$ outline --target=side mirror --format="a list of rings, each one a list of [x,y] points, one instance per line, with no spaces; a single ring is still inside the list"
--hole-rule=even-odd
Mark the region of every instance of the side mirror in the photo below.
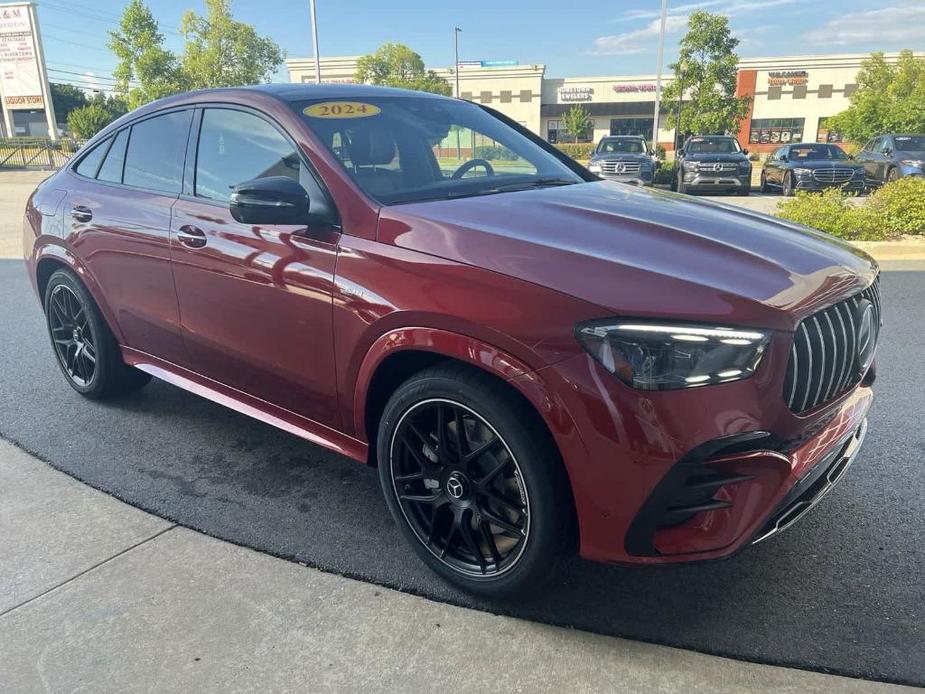
[[[891,157],[894,153],[892,148],[886,148],[888,149],[884,150],[884,154],[889,157],[890,155]]]
[[[788,158],[786,154],[781,154],[779,158],[779,160],[783,162],[787,162],[788,160]]]
[[[656,152],[654,149],[649,149],[648,154],[651,156],[655,156]]]
[[[308,219],[309,205],[309,196],[306,190],[294,179],[284,176],[274,176],[250,180],[234,186],[230,197],[229,206],[232,217],[239,222],[249,224],[306,224]]]
[[[681,149],[678,149],[677,154],[678,157],[682,157],[686,154],[685,153],[683,148],[679,148]]]

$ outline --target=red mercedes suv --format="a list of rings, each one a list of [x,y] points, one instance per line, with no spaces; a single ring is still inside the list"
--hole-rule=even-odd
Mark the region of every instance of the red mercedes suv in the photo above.
[[[124,394],[156,377],[376,467],[388,508],[412,548],[434,571],[467,590],[497,597],[536,588],[570,552],[607,563],[656,564],[727,557],[793,523],[836,483],[853,460],[865,434],[880,317],[878,267],[867,255],[826,235],[752,212],[598,179],[515,122],[474,103],[408,91],[352,85],[274,85],[183,94],[152,103],[123,117],[90,140],[69,165],[38,186],[25,209],[24,254],[44,309],[54,354],[70,386],[89,399]]]

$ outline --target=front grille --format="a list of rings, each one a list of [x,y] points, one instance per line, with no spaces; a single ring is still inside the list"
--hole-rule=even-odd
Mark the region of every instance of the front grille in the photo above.
[[[813,177],[817,182],[824,183],[844,183],[852,179],[854,175],[854,170],[849,168],[830,168],[828,169],[817,169],[813,171]]]
[[[784,385],[784,397],[790,410],[796,413],[802,413],[820,406],[856,386],[862,377],[856,367],[857,339],[858,327],[855,323],[855,313],[860,299],[867,299],[873,304],[875,325],[880,325],[881,319],[879,276],[868,288],[852,297],[802,320],[796,329]]]
[[[601,162],[601,173],[611,175],[638,175],[641,167],[641,162],[623,161],[609,161],[605,160]]]
[[[735,162],[720,162],[718,163],[702,163],[698,164],[698,171],[705,173],[713,173],[728,172],[737,170],[738,166]]]

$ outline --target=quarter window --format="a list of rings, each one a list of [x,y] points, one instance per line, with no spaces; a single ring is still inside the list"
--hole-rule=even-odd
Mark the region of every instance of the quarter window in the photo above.
[[[81,160],[78,164],[75,169],[78,174],[91,178],[94,178],[105,155],[112,140],[110,136],[104,140],[88,152]]]
[[[125,128],[118,133],[114,141],[112,146],[109,150],[97,176],[98,180],[116,183],[121,183],[122,179],[129,129]]]
[[[191,115],[191,111],[185,110],[169,113],[144,120],[132,126],[126,155],[123,180],[125,184],[173,194],[179,193],[181,188],[183,165]]]
[[[195,195],[224,202],[229,200],[232,188],[240,183],[254,179],[275,176],[288,176],[300,182],[301,160],[294,146],[273,126],[263,119],[246,112],[229,109],[206,109],[203,114],[199,138],[195,172]]]

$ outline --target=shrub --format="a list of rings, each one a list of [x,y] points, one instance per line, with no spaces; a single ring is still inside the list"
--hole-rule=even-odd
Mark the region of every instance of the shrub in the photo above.
[[[98,104],[89,104],[89,105],[77,108],[71,111],[67,119],[68,128],[75,139],[82,140],[89,139],[113,120],[112,114],[105,108]]]
[[[664,146],[660,144],[655,146],[655,152],[656,158],[660,161],[665,161],[666,157],[666,150]]]
[[[473,158],[480,158],[488,160],[495,160],[512,161],[518,159],[517,155],[509,149],[500,145],[484,145],[475,147],[473,153]]]
[[[676,175],[676,164],[664,162],[655,171],[653,182],[655,184],[672,184]]]
[[[814,228],[847,240],[882,240],[891,235],[881,222],[880,216],[872,208],[853,205],[839,188],[830,188],[821,193],[798,192],[794,198],[785,199],[778,204],[777,215],[785,219]]]
[[[925,179],[917,177],[904,177],[894,182],[884,185],[871,195],[867,205],[880,217],[883,226],[889,235],[904,234],[925,235]]]
[[[575,160],[582,161],[589,160],[597,144],[593,143],[559,143],[555,145],[558,149]]]
[[[748,155],[748,159],[753,162],[757,162],[761,160],[761,155],[757,152],[752,152]]]

